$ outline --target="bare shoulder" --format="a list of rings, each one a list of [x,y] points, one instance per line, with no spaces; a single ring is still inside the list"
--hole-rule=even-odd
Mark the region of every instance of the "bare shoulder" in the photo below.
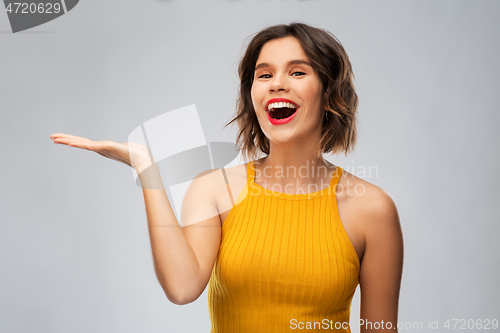
[[[243,163],[245,164],[240,164],[232,167],[223,169],[224,170],[221,169],[217,170],[221,172],[223,171],[225,172],[229,182],[232,181],[237,181],[246,180],[247,173],[248,163]]]
[[[214,194],[218,211],[221,216],[221,224],[225,219],[225,218],[232,208],[238,197],[238,196],[245,186],[247,177],[247,173],[248,163],[247,163],[223,169],[220,169],[215,172]]]
[[[337,192],[339,200],[343,200],[344,206],[345,220],[352,225],[353,235],[361,235],[363,251],[360,269],[359,280],[361,295],[361,310],[360,317],[371,322],[392,322],[394,328],[397,320],[398,301],[404,261],[404,246],[403,235],[396,205],[392,196],[385,190],[345,171],[339,182]]]
[[[199,174],[193,179],[186,192],[183,202],[183,211],[193,208],[193,204],[198,206],[203,202],[206,206],[210,205],[214,207],[210,211],[211,216],[214,214],[221,215],[222,220],[223,213],[229,211],[232,207],[234,202],[246,183],[247,168],[247,164],[243,164],[225,169],[207,170]],[[202,211],[208,211],[207,207]]]
[[[400,230],[400,224],[396,204],[392,196],[385,190],[367,181],[355,176],[348,172],[344,171],[338,185],[337,192],[337,200],[346,207],[359,229],[363,230],[363,233],[366,239],[367,234],[374,235],[382,233],[389,229]]]
[[[212,219],[218,215],[216,205],[216,201],[212,190],[214,185],[216,182],[216,173],[212,170],[207,170],[197,175],[190,183],[184,194],[181,207],[180,220],[180,225],[183,227]]]

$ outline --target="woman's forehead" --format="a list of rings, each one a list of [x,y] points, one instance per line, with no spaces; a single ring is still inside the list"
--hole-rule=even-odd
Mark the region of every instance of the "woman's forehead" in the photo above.
[[[294,37],[283,37],[285,38],[274,39],[264,44],[257,60],[256,66],[259,66],[259,63],[266,63],[270,65],[276,65],[287,64],[292,61],[297,60],[301,60],[307,64],[310,63],[308,58],[299,41],[299,40]]]

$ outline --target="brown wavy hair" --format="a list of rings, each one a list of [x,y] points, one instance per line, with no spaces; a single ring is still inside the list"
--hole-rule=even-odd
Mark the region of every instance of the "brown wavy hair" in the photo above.
[[[258,122],[251,98],[251,90],[253,83],[255,66],[261,50],[264,44],[271,40],[291,36],[297,38],[310,61],[313,68],[318,74],[323,86],[323,99],[322,104],[326,112],[323,119],[321,139],[316,151],[318,156],[324,153],[334,153],[343,152],[347,155],[353,148],[356,140],[357,128],[356,116],[358,103],[358,99],[353,82],[354,76],[348,56],[339,40],[330,32],[298,22],[287,25],[283,24],[266,28],[254,35],[247,47],[238,67],[240,83],[236,115],[224,127],[229,125],[236,121],[239,128],[236,143],[248,159],[255,159],[260,152],[269,155],[270,151],[269,139],[263,133]]]

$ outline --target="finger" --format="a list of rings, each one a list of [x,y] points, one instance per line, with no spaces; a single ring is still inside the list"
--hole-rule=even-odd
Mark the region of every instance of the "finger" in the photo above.
[[[106,141],[108,140],[100,141],[82,140],[62,138],[53,139],[55,144],[64,144],[70,147],[74,147],[87,150],[96,152],[105,157],[112,159],[130,166],[130,160],[120,155],[126,154],[128,158],[128,151],[123,152],[123,147],[119,144],[113,141]]]
[[[69,145],[67,146],[91,150],[104,150],[104,147],[105,148],[103,144],[99,142],[90,141],[90,140],[86,141],[70,139],[56,139],[55,138],[54,143]]]
[[[93,151],[101,151],[105,152],[107,147],[106,147],[102,144],[103,143],[90,141],[91,142],[79,141],[73,141],[68,144],[68,146],[72,147],[76,147]]]
[[[63,133],[54,133],[49,136],[51,137],[49,138],[54,139],[58,137],[66,135]]]
[[[84,143],[97,143],[100,141],[94,141],[87,139],[73,138],[69,138],[59,137],[61,138],[55,138],[54,141],[53,139],[54,143],[61,143],[66,144],[79,142]]]
[[[79,140],[64,138],[57,138],[52,141],[55,143],[65,144],[67,145],[71,143],[82,142],[88,142],[90,141]]]
[[[61,133],[55,133],[50,136],[50,138],[53,140],[58,138],[73,139],[82,140],[86,140],[93,141],[86,138],[72,135]]]

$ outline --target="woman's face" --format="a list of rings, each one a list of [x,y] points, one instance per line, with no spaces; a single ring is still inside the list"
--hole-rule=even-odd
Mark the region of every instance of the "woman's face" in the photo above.
[[[253,104],[261,129],[271,143],[280,144],[298,142],[311,142],[320,136],[322,122],[325,111],[321,106],[322,94],[322,84],[316,71],[311,67],[310,62],[296,37],[286,37],[272,40],[264,44],[257,60],[251,94]]]

